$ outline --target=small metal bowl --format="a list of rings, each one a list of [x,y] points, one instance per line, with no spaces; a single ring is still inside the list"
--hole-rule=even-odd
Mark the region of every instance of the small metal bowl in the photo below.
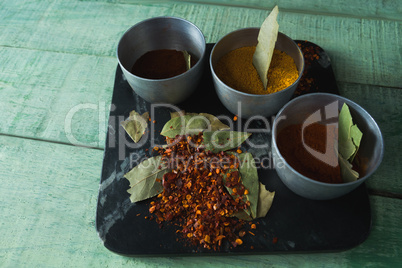
[[[272,151],[274,166],[279,177],[286,186],[295,193],[306,198],[316,200],[324,200],[333,199],[344,195],[352,191],[368,179],[376,170],[379,166],[382,160],[384,152],[384,147],[382,135],[378,126],[372,117],[359,105],[341,96],[327,93],[313,93],[298,97],[286,104],[278,113],[273,123],[272,140]],[[299,173],[288,164],[277,147],[277,140],[278,134],[284,127],[295,124],[301,124],[309,121],[314,117],[316,122],[324,124],[332,118],[337,117],[344,103],[348,105],[354,122],[363,133],[362,140],[358,151],[361,169],[359,178],[353,182],[335,184],[320,182],[309,178]]]
[[[259,28],[245,28],[230,33],[218,41],[213,48],[210,57],[210,67],[216,92],[220,100],[227,109],[234,114],[244,118],[249,118],[253,116],[271,116],[278,112],[291,98],[301,78],[304,68],[304,60],[303,55],[297,44],[290,38],[284,34],[279,32],[275,47],[275,49],[281,50],[289,55],[294,59],[299,75],[296,81],[288,87],[278,92],[265,95],[260,95],[245,93],[228,86],[219,78],[215,72],[215,68],[220,58],[231,51],[246,46],[257,46],[258,40]]]
[[[140,97],[151,103],[167,103],[174,104],[182,102],[194,92],[202,75],[206,48],[205,38],[202,33],[195,25],[188,21],[180,18],[170,17],[155,17],[138,23],[127,30],[118,43],[117,52],[118,61],[125,77],[132,88]],[[198,58],[198,62],[191,68],[187,71],[179,75],[165,79],[147,79],[134,75],[130,71],[137,59],[147,52],[161,49],[172,49],[180,51],[186,51]]]

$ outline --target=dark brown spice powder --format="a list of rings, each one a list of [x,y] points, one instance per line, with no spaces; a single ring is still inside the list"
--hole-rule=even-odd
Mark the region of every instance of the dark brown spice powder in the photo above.
[[[185,59],[182,51],[180,51],[169,49],[163,49],[157,50],[150,51],[141,56],[135,63],[132,68],[131,72],[135,75],[145,78],[150,79],[164,79],[176,76],[186,72],[187,69]],[[197,61],[192,55],[191,58],[191,66],[195,65]]]

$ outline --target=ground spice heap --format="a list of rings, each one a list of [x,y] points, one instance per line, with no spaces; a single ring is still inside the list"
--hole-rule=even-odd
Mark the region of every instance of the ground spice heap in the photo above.
[[[218,77],[227,85],[235,89],[246,93],[263,95],[276,92],[286,88],[295,82],[298,77],[298,71],[293,59],[284,52],[275,49],[268,72],[268,80],[267,89],[264,90],[263,84],[252,62],[256,46],[249,46],[236,49],[223,56],[218,62],[215,70]]]
[[[338,163],[338,158],[336,148],[338,138],[336,126],[326,125],[315,123],[303,128],[303,124],[291,125],[286,127],[278,132],[277,141],[278,148],[285,160],[297,171],[308,178],[327,183],[341,183],[343,182],[340,171],[340,167]],[[313,154],[306,149],[310,148],[318,154]],[[327,142],[330,142],[329,146],[327,146]],[[304,132],[302,137],[302,131]],[[329,151],[327,153],[327,147]]]
[[[156,200],[151,202],[149,209],[158,223],[173,222],[180,228],[176,231],[194,244],[205,248],[217,250],[225,239],[234,247],[243,244],[242,238],[246,233],[246,222],[233,217],[235,213],[241,211],[250,206],[249,201],[244,202],[242,198],[249,193],[241,183],[239,172],[234,170],[239,167],[239,162],[236,156],[225,152],[213,153],[206,151],[199,147],[202,142],[202,134],[192,136],[178,136],[174,139],[168,139],[169,148],[153,148],[160,153],[164,162],[168,164],[171,171],[163,176],[163,192],[157,196]],[[226,190],[225,185],[233,190],[233,197]],[[250,223],[251,229],[255,228],[255,224]]]

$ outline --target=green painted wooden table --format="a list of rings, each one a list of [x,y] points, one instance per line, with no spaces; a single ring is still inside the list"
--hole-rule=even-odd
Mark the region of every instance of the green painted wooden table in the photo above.
[[[363,106],[377,121],[383,133],[385,144],[385,155],[382,165],[367,183],[372,210],[372,230],[367,240],[353,249],[335,253],[224,256],[216,257],[147,257],[135,258],[123,257],[110,252],[102,245],[95,228],[95,214],[109,109],[117,61],[115,56],[116,46],[120,36],[132,25],[147,18],[163,15],[179,16],[192,21],[203,31],[207,42],[215,42],[228,32],[245,27],[258,27],[275,4],[271,1],[243,0],[174,1],[106,0],[92,1],[2,0],[0,4],[0,260],[0,267],[135,267],[228,266],[251,267],[282,266],[353,266],[395,266],[402,261],[402,155],[401,121],[402,115],[402,2],[398,0],[378,1],[355,0],[317,1],[277,1],[281,12],[278,19],[281,31],[294,39],[309,40],[322,46],[329,53],[341,94]]]

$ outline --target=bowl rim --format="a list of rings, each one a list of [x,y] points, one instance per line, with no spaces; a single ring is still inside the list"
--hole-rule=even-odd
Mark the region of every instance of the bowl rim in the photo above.
[[[163,82],[175,79],[179,79],[178,78],[188,74],[190,72],[194,72],[193,70],[201,64],[205,57],[206,53],[206,44],[205,37],[202,31],[193,23],[183,18],[172,16],[157,16],[140,21],[128,28],[120,38],[117,45],[116,50],[116,57],[121,68],[136,78],[144,81],[157,82]],[[155,21],[156,20],[172,20],[181,21],[190,25],[190,26],[195,28],[200,35],[203,41],[202,50],[201,56],[193,67],[192,67],[187,71],[178,75],[172,77],[160,79],[153,79],[141,77],[134,74],[126,68],[123,65],[120,60],[119,51],[120,45],[124,37],[132,30],[142,24],[147,23],[151,21]]]
[[[341,188],[363,183],[366,180],[377,170],[381,163],[383,159],[384,155],[384,142],[382,133],[377,123],[374,119],[366,110],[356,103],[342,96],[330,93],[319,92],[315,93],[311,93],[299,96],[290,101],[283,106],[278,112],[274,119],[272,127],[271,150],[275,146],[278,155],[289,169],[299,177],[314,184],[332,187]],[[281,154],[276,142],[277,130],[276,128],[278,116],[286,109],[294,103],[302,101],[305,98],[312,98],[317,96],[327,96],[333,98],[337,100],[341,100],[345,103],[350,104],[359,108],[363,114],[365,114],[373,123],[379,134],[379,140],[381,148],[379,159],[371,171],[355,181],[351,182],[335,183],[331,183],[321,182],[310,178],[300,173],[291,166]]]
[[[216,47],[222,40],[226,38],[230,35],[238,33],[238,32],[254,30],[260,30],[260,27],[246,27],[248,28],[243,28],[232,31],[220,38],[214,45],[212,49],[210,54],[209,61],[210,69],[212,74],[218,81],[220,83],[225,86],[225,88],[234,93],[237,94],[250,97],[254,97],[267,98],[270,96],[278,95],[289,90],[296,84],[299,82],[303,74],[305,67],[305,62],[303,54],[300,48],[294,40],[282,32],[278,32],[278,35],[281,34],[287,39],[294,43],[302,57],[302,67],[297,79],[290,85],[288,87],[273,93],[265,94],[256,94],[246,93],[235,89],[229,86],[221,80],[215,72],[212,62],[212,58],[214,54]]]

